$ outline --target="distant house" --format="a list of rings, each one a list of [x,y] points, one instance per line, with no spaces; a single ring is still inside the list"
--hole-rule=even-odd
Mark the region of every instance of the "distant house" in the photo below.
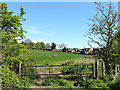
[[[58,49],[54,49],[51,51],[56,51],[61,52],[63,50]]]
[[[80,54],[80,51],[76,51],[78,52],[74,52],[74,54]]]
[[[84,48],[84,53],[87,54],[92,54],[93,51],[92,48]]]
[[[76,52],[74,51],[76,50],[71,50],[72,53]]]
[[[71,53],[74,53],[76,51],[71,48],[68,48],[67,51]]]
[[[68,51],[74,50],[71,48],[67,48]]]
[[[85,53],[84,49],[81,49],[80,52],[80,54],[85,54]]]
[[[78,50],[76,49],[72,49],[76,52],[78,52]]]

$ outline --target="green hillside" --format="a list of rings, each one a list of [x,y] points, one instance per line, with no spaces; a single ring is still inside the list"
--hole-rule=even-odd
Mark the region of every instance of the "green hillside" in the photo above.
[[[80,60],[85,60],[85,57],[92,57],[89,55],[82,55],[69,53],[61,52],[52,51],[38,50],[31,50],[30,49],[31,53],[32,51],[35,56],[37,63],[38,64],[42,65],[49,64],[61,64],[66,62],[70,62]]]

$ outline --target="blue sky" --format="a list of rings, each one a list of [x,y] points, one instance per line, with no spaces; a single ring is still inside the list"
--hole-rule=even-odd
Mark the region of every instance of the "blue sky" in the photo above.
[[[23,29],[28,32],[25,34],[26,38],[30,38],[33,42],[41,42],[41,41],[45,43],[50,42],[48,43],[54,42],[58,44],[62,43],[66,44],[69,48],[80,48],[89,47],[88,43],[87,45],[88,40],[87,36],[84,36],[89,28],[88,24],[86,24],[90,21],[88,19],[95,15],[95,9],[96,5],[92,2],[31,2],[33,3],[27,2],[17,2],[11,3],[10,2],[6,4],[8,4],[9,10],[15,11],[15,14],[18,14],[20,10],[20,8],[21,4],[24,8],[27,14],[23,17],[27,19],[25,20],[27,21],[23,22]],[[97,47],[95,44],[93,47]]]

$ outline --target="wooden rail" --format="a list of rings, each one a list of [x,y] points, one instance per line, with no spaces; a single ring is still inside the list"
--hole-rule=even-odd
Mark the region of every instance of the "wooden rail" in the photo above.
[[[85,73],[81,74],[23,74],[19,76],[34,76],[47,75],[92,75],[92,73]]]
[[[23,66],[26,67],[47,67],[60,66],[92,66],[94,64],[89,64],[87,65],[46,65],[34,66]]]
[[[63,75],[63,77],[66,75],[78,75],[83,76],[84,75],[89,76],[87,75],[92,75],[94,79],[94,65],[92,64],[87,64],[85,65],[46,65],[32,66],[23,66],[22,69],[23,69],[21,74],[18,75],[21,76],[35,76],[48,75],[50,76],[55,75]],[[63,71],[64,70],[66,66],[71,66],[69,67],[74,66],[75,66],[77,71],[79,71],[79,67],[78,69],[79,66],[84,66],[82,67],[87,66],[85,67],[91,69],[91,73],[68,73],[70,74],[66,73],[62,73],[62,72],[58,74],[58,73],[55,74],[51,73],[51,68],[56,66],[59,67],[63,67]],[[29,68],[28,69],[31,67],[35,67],[37,73],[37,68],[40,67],[46,67],[49,69],[47,71],[49,72],[46,74],[36,74],[38,73],[34,74],[25,74],[24,70],[25,72],[25,69]],[[90,66],[92,67],[87,67]]]

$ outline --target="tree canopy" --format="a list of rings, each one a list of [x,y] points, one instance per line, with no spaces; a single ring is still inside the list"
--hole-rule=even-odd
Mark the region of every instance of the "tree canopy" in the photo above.
[[[52,42],[51,48],[52,50],[56,48],[57,44],[56,46],[56,43]]]
[[[91,41],[89,42],[96,43],[98,46],[99,44],[100,49],[100,53],[98,54],[98,58],[102,58],[102,59],[105,63],[106,68],[106,72],[108,72],[110,62],[113,66],[115,59],[113,59],[114,55],[113,50],[113,44],[115,41],[117,37],[118,39],[118,35],[115,34],[117,34],[120,27],[119,28],[118,21],[118,14],[116,10],[115,10],[113,5],[115,5],[111,2],[102,3],[100,2],[95,2],[96,6],[97,4],[96,11],[96,15],[89,19],[91,22],[92,20],[92,24],[89,24],[90,28],[88,32],[88,36],[89,35],[91,36],[89,37]],[[94,38],[93,36],[94,34]]]
[[[21,63],[24,65],[26,65],[31,64],[35,62],[32,53],[27,50],[23,44],[18,43],[18,40],[16,38],[20,37],[22,39],[25,37],[24,34],[25,33],[27,32],[23,30],[21,21],[25,21],[25,19],[23,17],[24,13],[25,14],[27,13],[25,12],[23,7],[21,5],[20,12],[18,15],[14,15],[14,12],[12,11],[8,11],[8,8],[6,3],[1,3],[0,6],[1,6],[2,18],[1,16],[2,20],[2,68],[3,72],[2,73],[3,77],[2,81],[3,83],[2,88],[8,88],[12,87],[12,88],[16,87],[16,88],[21,86],[21,88],[26,86],[26,84],[19,83],[22,81],[16,76],[18,73],[18,64]],[[7,73],[8,71],[9,73],[9,74]],[[14,81],[15,80],[17,81]],[[13,82],[15,83],[12,83]]]

